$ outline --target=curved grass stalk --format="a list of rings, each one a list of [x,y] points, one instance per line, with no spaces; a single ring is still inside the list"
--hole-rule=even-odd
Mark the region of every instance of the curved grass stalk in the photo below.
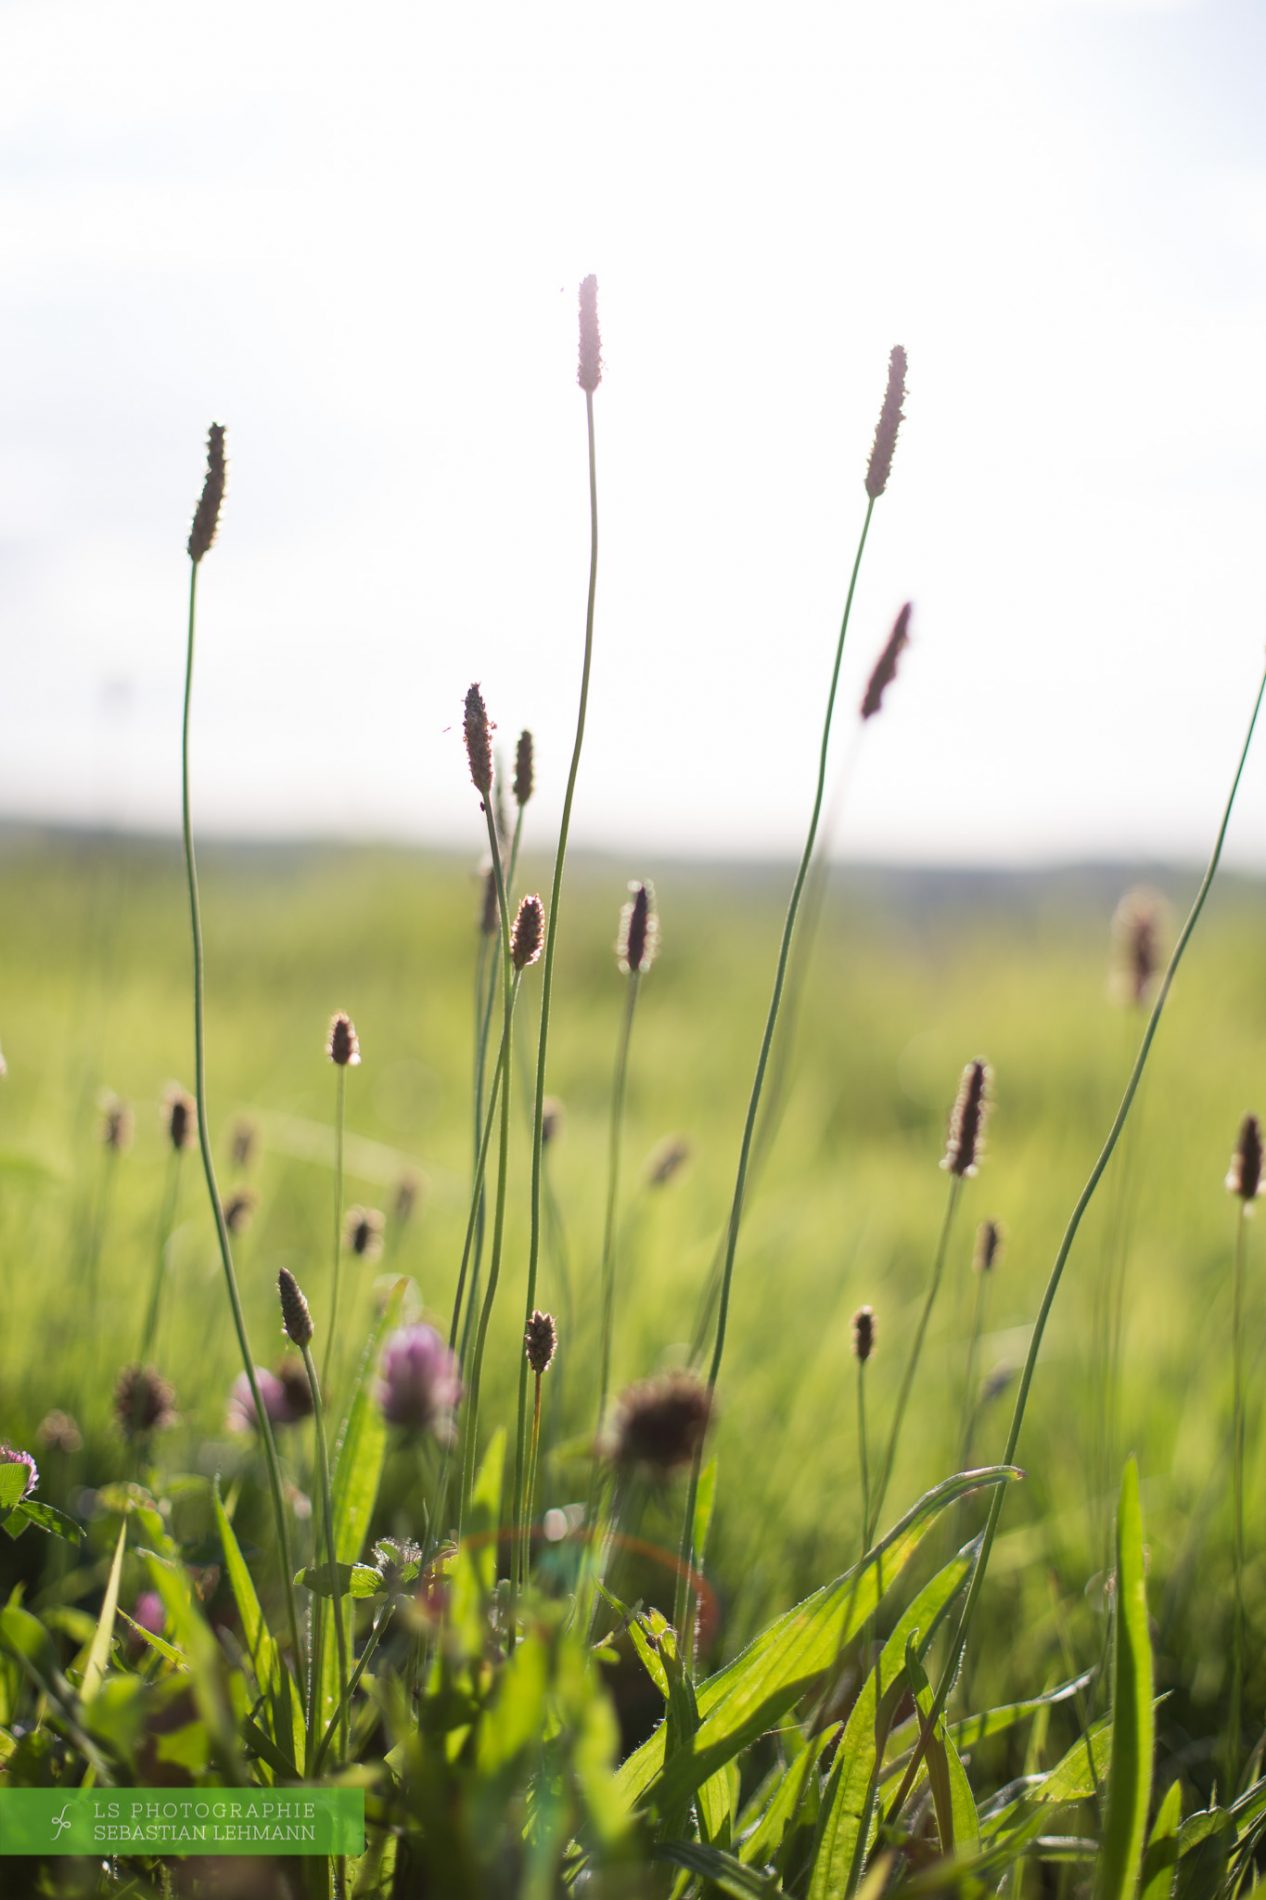
[[[348,1747],[348,1723],[349,1679],[346,1635],[342,1600],[337,1593],[337,1560],[328,1450],[321,1390],[309,1344],[300,1348],[312,1400],[317,1452],[316,1462],[321,1494],[322,1525],[329,1572],[338,1664],[338,1709],[340,1728],[340,1760],[346,1760]],[[314,1759],[321,1704],[320,1674],[317,1670],[309,1716],[308,1759]],[[320,1605],[314,1608],[314,1624],[320,1621]]]
[[[715,1388],[724,1352],[734,1265],[758,1110],[783,993],[798,912],[814,850],[823,803],[832,722],[843,653],[857,581],[875,503],[870,496],[856,550],[836,647],[822,730],[815,793],[807,836],[798,866],[785,919],[770,1002],[746,1116],[727,1231],[713,1353],[707,1381],[710,1390]],[[695,1573],[694,1523],[703,1448],[701,1443],[693,1460],[684,1517],[674,1618],[683,1665],[689,1672],[693,1666],[693,1643],[688,1641],[686,1623],[690,1592],[688,1579]]]
[[[598,527],[593,388],[585,388],[590,512],[590,556],[583,659],[576,729],[565,793],[546,924],[532,1137],[529,1253],[524,1313],[524,1332],[535,1307],[541,1238],[543,1119],[555,952],[559,933],[562,883],[573,805],[585,730],[592,661],[598,549]],[[512,1517],[517,1552],[523,1529],[523,1497],[527,1451],[528,1403],[527,1360],[520,1354]]]
[[[324,1383],[328,1384],[337,1328],[343,1244],[342,1229],[346,1064],[335,1064],[336,1074],[335,1152],[333,1266],[329,1325],[327,1329],[321,1376]]]
[[[204,961],[199,892],[191,819],[189,746],[196,621],[196,589],[198,563],[191,562],[182,736],[182,830],[192,937],[194,978],[195,1092],[199,1148],[211,1206],[231,1313],[264,1452],[278,1542],[278,1552],[296,1672],[303,1655],[293,1580],[294,1575],[280,1466],[272,1424],[260,1393],[233,1261],[230,1239],[216,1180],[208,1129],[205,1070],[204,999]]]
[[[1258,686],[1248,726],[1209,862],[1171,956],[1151,1011],[1116,1114],[1102,1148],[1075,1205],[1059,1247],[1036,1318],[1019,1385],[1003,1461],[1013,1464],[1047,1323],[1080,1225],[1111,1159],[1130,1114],[1176,973],[1205,905],[1219,865],[1230,820],[1266,690],[1266,670]],[[932,1734],[954,1683],[983,1585],[1001,1514],[1000,1498],[995,1494],[990,1503],[979,1555],[974,1568],[958,1626],[923,1729],[923,1737]],[[921,1739],[886,1818],[892,1823],[911,1792],[926,1744]]]

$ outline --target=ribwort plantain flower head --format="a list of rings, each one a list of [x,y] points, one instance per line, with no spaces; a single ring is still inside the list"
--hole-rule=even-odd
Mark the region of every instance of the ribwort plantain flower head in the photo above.
[[[1150,1003],[1161,962],[1161,942],[1166,930],[1168,904],[1157,891],[1141,887],[1127,891],[1118,905],[1112,920],[1112,992],[1119,1001],[1135,1008],[1144,1008]]]
[[[38,1466],[30,1453],[0,1442],[0,1464],[14,1464],[26,1467],[28,1475],[18,1501],[30,1496],[36,1489],[39,1479]]]
[[[525,1353],[530,1369],[539,1376],[547,1370],[553,1359],[557,1345],[557,1329],[553,1316],[539,1310],[533,1310],[524,1337]]]
[[[201,495],[196,510],[188,542],[188,554],[196,567],[214,543],[224,498],[226,477],[225,431],[222,425],[213,422],[209,430],[207,448],[207,470]]]
[[[692,1152],[690,1142],[684,1136],[670,1136],[659,1142],[647,1159],[644,1177],[647,1187],[656,1188],[668,1185],[689,1163]]]
[[[544,1098],[542,1105],[542,1145],[548,1147],[560,1138],[565,1124],[565,1109],[562,1100],[553,1096]]]
[[[909,626],[912,613],[912,603],[907,602],[902,607],[872,672],[860,708],[861,720],[866,721],[878,714],[881,709],[885,692],[896,678],[900,656],[909,642]]]
[[[1226,1182],[1227,1189],[1245,1203],[1245,1212],[1250,1210],[1261,1189],[1262,1181],[1263,1147],[1261,1126],[1257,1115],[1246,1114],[1242,1121]]]
[[[230,1139],[230,1156],[232,1165],[236,1170],[245,1171],[252,1165],[256,1155],[258,1144],[258,1131],[254,1122],[246,1116],[240,1116],[233,1124]]]
[[[82,1449],[83,1441],[80,1429],[74,1417],[59,1409],[54,1409],[44,1417],[37,1429],[37,1438],[45,1450],[72,1455]]]
[[[126,1103],[112,1095],[106,1095],[102,1102],[101,1141],[106,1150],[113,1153],[125,1152],[131,1145],[134,1127],[132,1111]]]
[[[534,772],[534,743],[532,733],[526,729],[521,732],[517,743],[513,795],[518,806],[522,809],[530,800],[535,789]]]
[[[455,1435],[454,1415],[463,1393],[456,1358],[439,1334],[430,1326],[420,1322],[393,1331],[386,1341],[377,1392],[380,1408],[386,1421],[416,1435],[430,1433],[442,1443],[451,1443]]]
[[[852,1322],[852,1333],[853,1353],[859,1363],[865,1364],[872,1355],[875,1345],[876,1329],[873,1309],[868,1305],[864,1305],[855,1312]]]
[[[357,1257],[375,1260],[380,1257],[383,1248],[384,1216],[379,1210],[354,1206],[347,1211],[344,1232],[344,1243],[348,1251]]]
[[[484,700],[479,685],[474,682],[467,691],[464,712],[464,737],[472,783],[485,801],[491,795],[493,768],[490,725]]]
[[[125,1436],[130,1439],[136,1439],[173,1425],[176,1416],[173,1390],[169,1383],[152,1367],[133,1365],[122,1370],[115,1388],[114,1405],[116,1420]]]
[[[649,970],[658,951],[659,927],[653,887],[650,883],[633,881],[628,886],[631,896],[622,909],[616,949],[618,967],[622,973],[641,975]]]
[[[284,1266],[278,1271],[278,1292],[284,1331],[291,1341],[302,1350],[310,1344],[314,1334],[314,1327],[309,1305],[293,1274]]]
[[[664,1476],[692,1462],[707,1432],[713,1412],[713,1397],[710,1388],[694,1373],[684,1369],[652,1377],[628,1387],[616,1401],[599,1448],[612,1463],[639,1467]]]
[[[905,349],[899,345],[891,351],[887,386],[875,435],[865,481],[866,491],[872,502],[884,493],[889,479],[898,430],[904,418],[903,408],[907,362]]]
[[[601,348],[597,309],[597,278],[591,273],[583,279],[579,288],[579,341],[578,384],[588,394],[592,394],[600,384],[602,373]]]
[[[996,1220],[988,1219],[980,1223],[977,1234],[973,1263],[975,1270],[980,1273],[992,1272],[1000,1255],[1004,1231]]]
[[[965,1067],[950,1119],[946,1152],[940,1166],[961,1179],[976,1174],[983,1151],[983,1133],[989,1105],[987,1092],[990,1072],[985,1061],[975,1060]]]
[[[542,902],[538,895],[532,894],[522,898],[513,924],[511,936],[511,959],[515,970],[521,972],[540,958],[544,937],[544,915]]]
[[[408,1169],[400,1176],[395,1189],[393,1208],[394,1218],[398,1226],[404,1226],[412,1217],[417,1207],[422,1192],[422,1179],[415,1170]]]
[[[197,1124],[197,1113],[195,1101],[184,1089],[175,1084],[170,1084],[164,1093],[163,1104],[164,1121],[168,1138],[174,1151],[181,1152],[189,1146],[195,1136]]]
[[[249,1224],[258,1204],[258,1197],[254,1190],[248,1187],[239,1187],[230,1192],[223,1204],[224,1220],[229,1234],[235,1237],[243,1233]]]
[[[330,1060],[338,1067],[357,1066],[362,1062],[357,1033],[351,1018],[344,1012],[337,1012],[331,1019],[325,1050]]]

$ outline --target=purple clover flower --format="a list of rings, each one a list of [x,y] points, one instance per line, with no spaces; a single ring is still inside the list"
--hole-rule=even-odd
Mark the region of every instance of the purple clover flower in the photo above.
[[[144,1591],[138,1595],[131,1612],[133,1621],[152,1635],[162,1635],[165,1627],[166,1615],[161,1597],[155,1591]]]
[[[432,1432],[441,1443],[450,1443],[455,1435],[454,1411],[463,1395],[456,1358],[439,1334],[427,1324],[415,1323],[392,1332],[385,1345],[377,1397],[386,1422],[416,1433]]]
[[[286,1383],[269,1370],[257,1366],[255,1370],[261,1401],[268,1419],[277,1428],[295,1424],[304,1414],[296,1408]],[[232,1387],[228,1406],[227,1423],[229,1429],[238,1432],[250,1432],[256,1427],[256,1409],[247,1374],[239,1374]]]
[[[0,1446],[0,1462],[24,1464],[28,1469],[29,1476],[21,1498],[29,1497],[38,1486],[39,1474],[34,1458],[26,1451],[11,1447],[3,1442]]]

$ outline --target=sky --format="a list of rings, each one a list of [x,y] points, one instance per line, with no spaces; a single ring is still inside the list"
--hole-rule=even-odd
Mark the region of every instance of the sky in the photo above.
[[[146,0],[3,0],[0,25],[0,816],[167,830],[177,827],[188,534],[211,419],[228,427],[229,491],[219,540],[201,569],[193,729],[195,821],[203,834],[374,836],[480,849],[482,822],[461,751],[461,700],[477,679],[507,750],[525,724],[537,735],[539,840],[556,828],[578,697],[588,553],[585,403],[575,381],[577,284],[597,273],[605,371],[595,402],[601,536],[592,696],[573,836],[647,869],[664,854],[790,855],[805,834],[825,690],[864,502],[863,477],[893,343],[909,351],[907,414],[888,492],[877,505],[850,626],[832,760],[838,856],[903,862],[1038,863],[1073,858],[1202,859],[1208,852],[1266,653],[1266,12],[1253,0],[915,0],[744,9],[716,4],[332,5],[230,0],[202,10]],[[903,600],[913,601],[912,643],[883,713],[861,733],[856,711],[869,668]],[[1227,855],[1266,865],[1266,737],[1246,776]]]

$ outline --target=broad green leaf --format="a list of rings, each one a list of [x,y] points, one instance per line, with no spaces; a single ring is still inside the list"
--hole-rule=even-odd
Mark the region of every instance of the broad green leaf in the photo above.
[[[85,1531],[77,1522],[53,1507],[33,1499],[28,1499],[19,1504],[6,1521],[5,1528],[13,1535],[17,1534],[12,1527],[16,1522],[24,1520],[37,1528],[71,1543],[78,1543],[85,1537]]]
[[[834,1722],[819,1732],[777,1778],[763,1812],[742,1841],[739,1851],[741,1859],[750,1864],[760,1865],[773,1861],[782,1847],[785,1836],[796,1815],[811,1824],[816,1822],[818,1810],[811,1797],[822,1755],[840,1735],[840,1723]]]
[[[214,1510],[229,1582],[242,1626],[243,1640],[259,1692],[269,1708],[269,1737],[283,1764],[282,1772],[293,1777],[304,1758],[305,1731],[302,1700],[267,1623],[254,1584],[220,1494],[218,1482],[213,1487]]]
[[[1145,1562],[1137,1464],[1132,1456],[1125,1465],[1117,1521],[1117,1573],[1112,1757],[1103,1840],[1097,1864],[1096,1900],[1131,1900],[1137,1890],[1143,1854],[1153,1766],[1154,1730],[1152,1657],[1146,1594]]]
[[[850,1712],[827,1786],[809,1890],[810,1900],[836,1900],[857,1890],[874,1829],[878,1772],[900,1690],[904,1689],[908,1651],[919,1657],[925,1653],[950,1605],[968,1580],[979,1546],[974,1540],[923,1588],[889,1635]]]
[[[331,1587],[329,1564],[309,1565],[296,1575],[295,1582],[307,1588],[323,1598],[329,1599],[335,1596],[361,1599],[382,1598],[387,1594],[381,1573],[372,1566],[361,1563],[341,1563],[336,1566],[335,1587]]]
[[[1161,1802],[1144,1857],[1139,1900],[1171,1900],[1175,1883],[1179,1855],[1177,1833],[1181,1818],[1181,1782],[1175,1779]]]
[[[0,1510],[9,1510],[20,1501],[31,1478],[30,1468],[24,1463],[6,1460],[0,1463]]]
[[[100,1692],[112,1643],[127,1531],[126,1520],[120,1528],[100,1613],[85,1665],[80,1697],[86,1705]]]
[[[652,1858],[676,1865],[702,1877],[705,1881],[736,1900],[775,1900],[785,1891],[775,1877],[752,1868],[725,1851],[695,1842],[679,1840],[657,1844],[652,1850]]]
[[[974,1852],[979,1847],[980,1829],[975,1802],[961,1761],[940,1714],[932,1723],[933,1693],[912,1637],[907,1643],[906,1676],[915,1698],[916,1710],[925,1740],[924,1760],[934,1803],[942,1848],[946,1854]]]
[[[631,1808],[644,1802],[661,1781],[660,1806],[686,1796],[792,1708],[812,1682],[834,1662],[843,1646],[869,1621],[883,1595],[898,1579],[940,1513],[968,1492],[1022,1476],[1015,1467],[1001,1466],[953,1476],[929,1491],[861,1562],[775,1621],[730,1664],[700,1686],[697,1699],[701,1723],[689,1749],[668,1757],[668,1730],[663,1723],[623,1765],[618,1776],[621,1793]]]
[[[224,1684],[224,1659],[193,1592],[187,1572],[177,1561],[147,1550],[142,1552],[153,1586],[163,1603],[167,1627],[185,1659],[197,1707],[208,1731],[222,1772],[233,1785],[246,1779]]]

